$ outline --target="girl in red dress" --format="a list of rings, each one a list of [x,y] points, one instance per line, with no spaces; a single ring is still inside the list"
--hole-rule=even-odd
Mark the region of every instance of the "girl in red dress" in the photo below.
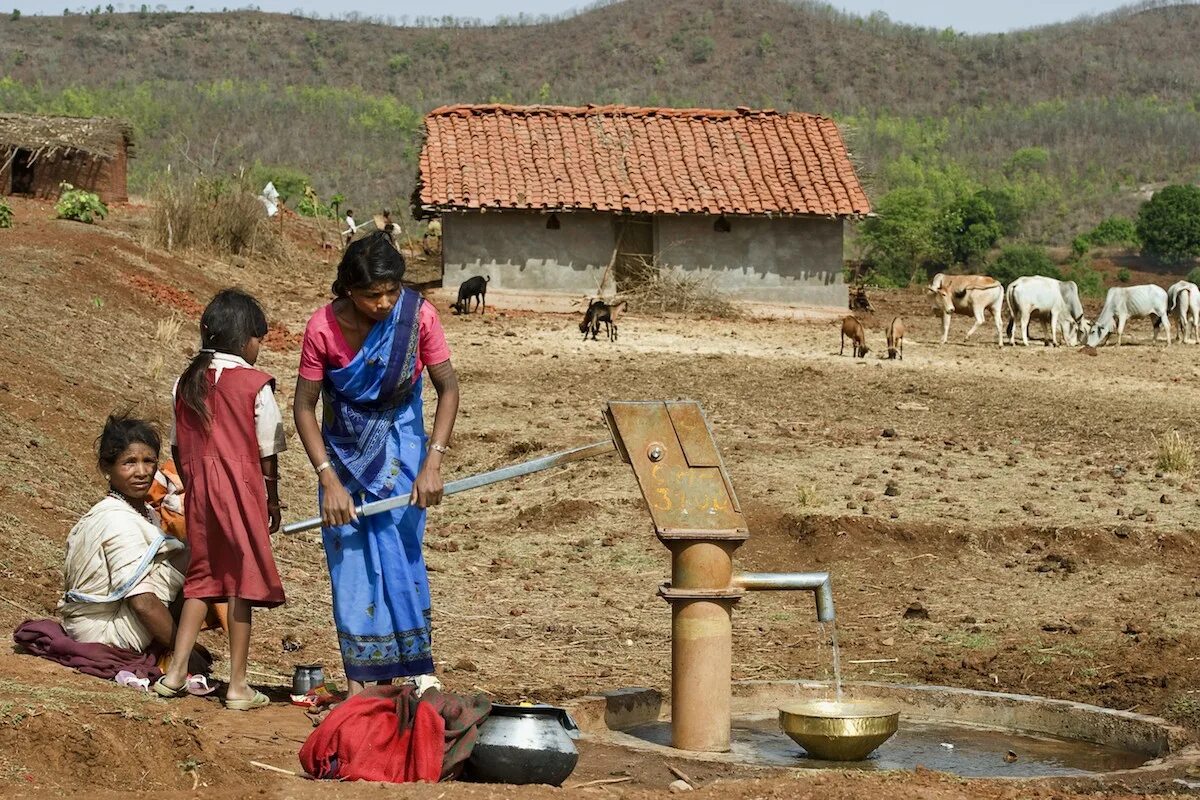
[[[184,502],[191,558],[184,585],[185,602],[176,636],[177,652],[189,652],[204,621],[209,600],[227,599],[230,670],[225,702],[227,709],[250,710],[268,705],[269,699],[249,686],[246,677],[252,606],[271,607],[284,603],[284,590],[271,552],[270,537],[280,526],[280,506],[277,490],[277,455],[285,446],[281,416],[274,397],[273,377],[253,368],[268,326],[262,307],[249,295],[231,288],[218,293],[201,316],[201,349],[176,384],[172,452],[187,491]],[[163,697],[176,697],[186,693],[186,660],[174,661],[153,688]]]

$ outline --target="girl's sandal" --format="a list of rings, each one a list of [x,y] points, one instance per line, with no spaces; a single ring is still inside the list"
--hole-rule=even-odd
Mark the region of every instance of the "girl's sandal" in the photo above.
[[[152,689],[158,696],[169,699],[173,699],[181,697],[187,694],[187,683],[179,687],[170,687],[164,681],[166,676],[162,676],[152,685]]]
[[[248,711],[266,707],[270,704],[270,698],[261,692],[256,692],[253,698],[245,699],[225,699],[225,707],[230,710]]]

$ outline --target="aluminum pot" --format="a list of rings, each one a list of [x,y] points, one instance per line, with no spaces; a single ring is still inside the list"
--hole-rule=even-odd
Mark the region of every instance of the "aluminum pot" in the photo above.
[[[305,695],[312,689],[324,684],[323,665],[318,664],[295,666],[292,681],[292,695]]]
[[[551,706],[525,706],[493,704],[490,715],[480,726],[478,740],[466,765],[466,776],[471,780],[493,783],[562,785],[577,765],[578,753],[568,730],[576,728],[564,709]]]

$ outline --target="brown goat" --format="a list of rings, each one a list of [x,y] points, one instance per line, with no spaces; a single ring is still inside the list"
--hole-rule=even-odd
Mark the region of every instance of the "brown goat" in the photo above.
[[[865,357],[869,350],[866,344],[866,331],[860,320],[853,316],[847,316],[842,320],[841,333],[841,348],[838,355],[844,355],[844,344],[847,337],[851,338],[853,347],[853,354],[855,358]]]
[[[895,317],[889,326],[887,333],[887,339],[888,355],[889,359],[896,359],[898,353],[900,360],[903,360],[903,342],[905,334],[905,327],[903,321],[900,317]]]
[[[590,332],[592,340],[596,340],[601,322],[605,325],[609,341],[617,341],[617,321],[619,317],[628,307],[628,301],[624,300],[610,305],[598,299],[591,302],[579,327],[586,341]]]

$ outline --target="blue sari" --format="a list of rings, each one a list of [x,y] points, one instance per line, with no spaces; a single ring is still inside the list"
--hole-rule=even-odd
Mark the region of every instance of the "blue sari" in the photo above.
[[[334,619],[347,678],[363,682],[432,673],[430,595],[422,547],[426,513],[420,508],[406,507],[321,530],[331,577]],[[424,458],[426,437],[423,426],[421,380],[413,381],[419,335],[418,311],[423,300],[417,292],[405,288],[387,320],[376,322],[353,360],[345,367],[326,370],[323,388],[325,402],[323,435],[331,465],[356,504],[409,494]]]

